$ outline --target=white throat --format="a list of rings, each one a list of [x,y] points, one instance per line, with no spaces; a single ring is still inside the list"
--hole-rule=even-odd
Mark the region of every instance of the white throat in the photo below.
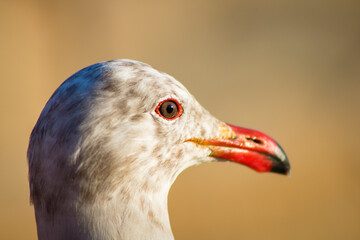
[[[128,239],[134,240],[138,239],[159,240],[163,239],[166,240],[174,239],[171,229],[168,215],[167,200],[168,189],[165,191],[153,193],[145,192],[137,192],[124,194],[120,193],[126,189],[122,189],[117,196],[106,200],[98,200],[80,205],[74,206],[66,205],[50,219],[46,211],[36,210],[36,215],[39,240],[48,239],[54,240],[67,239],[85,240],[90,239]]]

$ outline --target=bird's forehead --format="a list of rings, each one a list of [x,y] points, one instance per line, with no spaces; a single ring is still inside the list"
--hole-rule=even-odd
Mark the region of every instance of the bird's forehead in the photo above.
[[[159,98],[166,96],[181,97],[185,98],[190,95],[184,86],[171,76],[155,69],[149,65],[141,62],[124,59],[114,60],[92,65],[81,70],[72,76],[66,81],[62,85],[59,89],[61,92],[71,87],[75,88],[84,93],[95,90],[98,94],[114,93],[109,97],[113,98],[117,96],[122,97],[125,95],[126,99],[137,98],[145,98],[148,100]]]
[[[159,71],[146,64],[133,61],[118,61],[116,62],[107,62],[106,65],[110,74],[104,74],[104,81],[117,86],[118,92],[119,95],[124,96],[125,95],[128,100],[135,98],[142,101],[144,105],[148,104],[152,107],[160,100],[168,97],[177,98],[180,100],[185,100],[189,98],[190,94],[183,85],[176,80],[171,76],[165,73]]]

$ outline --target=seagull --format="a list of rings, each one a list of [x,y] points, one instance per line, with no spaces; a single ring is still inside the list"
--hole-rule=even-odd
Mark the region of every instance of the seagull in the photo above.
[[[62,239],[77,240],[103,239],[130,240],[174,240],[169,220],[167,205],[168,191],[178,175],[188,167],[208,162],[221,161],[236,162],[249,167],[259,172],[274,172],[288,175],[290,167],[286,154],[277,142],[264,133],[224,123],[213,116],[199,104],[186,88],[171,76],[139,61],[121,59],[97,63],[79,71],[62,83],[47,102],[31,134],[27,155],[29,168],[30,199],[34,207],[37,226],[38,239],[58,240]]]

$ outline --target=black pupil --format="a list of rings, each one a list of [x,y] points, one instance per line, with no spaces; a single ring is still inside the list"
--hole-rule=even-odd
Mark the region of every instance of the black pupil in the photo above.
[[[178,108],[176,103],[172,101],[167,101],[163,103],[160,108],[160,112],[162,116],[168,119],[172,119],[173,118],[177,115],[178,111]]]
[[[166,109],[167,113],[171,114],[174,110],[174,106],[169,104]]]

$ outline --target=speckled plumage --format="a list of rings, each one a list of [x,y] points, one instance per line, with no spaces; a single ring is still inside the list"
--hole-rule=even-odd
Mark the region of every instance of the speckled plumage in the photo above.
[[[275,140],[260,132],[223,123],[207,112],[183,86],[172,77],[140,62],[129,60],[116,60],[95,64],[81,70],[69,78],[57,89],[44,108],[31,134],[28,152],[30,195],[34,205],[39,239],[62,240],[169,240],[173,239],[167,209],[167,195],[172,184],[180,173],[188,167],[205,162],[214,161],[219,158],[244,164],[260,172],[274,172],[287,175],[290,171],[290,165],[285,153]],[[173,105],[166,114],[161,106],[164,102]],[[173,112],[172,107],[176,107],[179,111]]]
[[[166,74],[158,71],[146,64],[129,60],[116,60],[100,63],[90,66],[73,75],[58,88],[45,106],[31,135],[28,153],[31,198],[35,208],[39,239],[173,239],[167,212],[167,194],[176,177],[186,168],[203,162],[216,160],[209,156],[210,150],[185,140],[192,138],[216,138],[224,128],[231,134],[229,127],[210,115],[178,81]],[[154,110],[159,102],[168,98],[177,98],[184,109],[182,116],[172,121],[167,121],[156,114]]]

